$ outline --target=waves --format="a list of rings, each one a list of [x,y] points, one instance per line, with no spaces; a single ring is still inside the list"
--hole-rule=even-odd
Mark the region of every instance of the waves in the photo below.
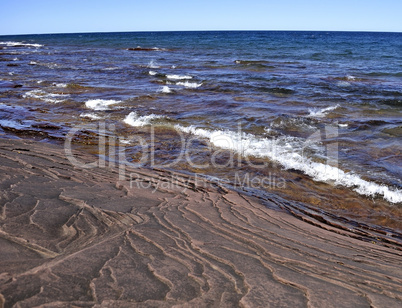
[[[312,45],[297,34],[263,34],[256,43],[243,33],[225,33],[232,43],[206,33],[205,45],[200,43],[188,32],[177,36],[168,34],[159,40],[146,34],[127,34],[131,39],[111,35],[104,42],[100,34],[96,41],[75,36],[7,38],[0,42],[0,69],[3,73],[4,84],[0,86],[0,99],[8,105],[29,106],[30,110],[25,117],[7,117],[4,125],[32,125],[20,119],[26,118],[35,122],[59,122],[65,131],[80,121],[95,127],[98,121],[106,120],[122,130],[122,136],[129,132],[148,131],[147,125],[161,125],[174,144],[179,133],[189,138],[194,136],[200,140],[200,144],[210,144],[217,149],[225,149],[248,156],[261,158],[264,163],[273,161],[292,172],[280,171],[290,178],[295,174],[318,181],[306,184],[313,194],[320,194],[327,186],[318,182],[328,183],[328,194],[338,194],[336,186],[348,187],[365,196],[380,196],[391,203],[400,203],[400,187],[399,155],[401,93],[400,88],[401,55],[398,51],[386,60],[380,54],[400,45],[399,38],[384,45],[378,44],[378,49],[369,51],[365,45],[347,42],[352,53],[342,53],[343,47],[333,43],[330,47],[317,41]],[[307,144],[307,137],[325,125],[339,128],[339,137],[321,143]],[[343,165],[327,165],[326,145],[337,140],[340,146],[339,153]],[[236,122],[240,122],[246,133],[236,131]],[[204,171],[218,177],[221,171],[211,170]],[[369,199],[360,198],[357,202],[372,204]],[[164,155],[174,157],[175,152],[168,149]],[[194,153],[197,159],[207,159],[199,153]],[[166,138],[162,133],[155,138]]]
[[[267,159],[280,164],[284,169],[291,170],[298,170],[309,176],[315,181],[327,183],[333,185],[338,185],[350,188],[362,195],[369,197],[381,196],[387,201],[391,203],[398,203],[402,202],[402,190],[398,189],[393,189],[385,185],[365,180],[360,176],[352,171],[347,172],[339,168],[339,167],[316,161],[306,155],[304,151],[311,145],[307,139],[284,136],[276,138],[265,138],[247,133],[238,133],[228,130],[212,130],[177,124],[173,127],[178,131],[188,134],[207,139],[212,145],[218,148],[232,151],[241,155]],[[139,127],[147,125],[154,124],[153,120],[163,118],[162,116],[153,114],[144,116],[140,116],[135,112],[131,112],[124,120],[125,123],[135,127]],[[324,114],[339,107],[337,106],[332,106],[310,112],[310,116],[320,117],[326,115]],[[332,157],[328,157],[329,162]],[[164,125],[162,122],[158,125]]]
[[[183,86],[186,88],[194,89],[196,88],[200,88],[198,87],[202,86],[202,83],[199,83],[186,81],[184,82],[177,82],[176,85]]]
[[[154,76],[165,77],[169,80],[173,80],[171,81],[164,81],[166,84],[179,86],[182,87],[189,89],[195,89],[200,87],[204,84],[201,82],[192,81],[194,82],[189,81],[194,78],[192,77],[194,76],[186,75],[168,74],[164,75],[159,73],[155,71],[150,71],[147,73],[151,76]],[[161,87],[158,91],[162,93],[172,93],[172,89],[168,86],[166,85]]]
[[[102,111],[109,110],[109,106],[117,104],[121,102],[122,101],[116,100],[111,100],[99,99],[96,99],[92,100],[88,100],[85,104],[86,107],[97,111]]]
[[[244,156],[249,156],[266,159],[279,163],[284,169],[301,171],[316,181],[350,188],[362,195],[370,197],[380,196],[390,203],[402,203],[402,191],[385,185],[364,179],[358,174],[351,171],[347,172],[338,167],[321,162],[306,155],[305,149],[309,146],[306,139],[283,135],[275,139],[261,137],[248,133],[238,133],[228,130],[215,130],[199,128],[195,126],[186,126],[178,124],[173,127],[178,131],[207,139],[214,147],[233,151]],[[136,111],[132,111],[123,119],[124,123],[133,127],[141,127],[152,124],[163,125],[171,125],[164,123],[163,116],[152,114],[140,116]],[[109,110],[111,106],[123,102],[119,100],[94,99],[86,101],[85,106],[95,111],[102,111]],[[327,107],[309,109],[306,118],[315,118],[319,119],[325,117],[331,112],[341,107],[337,104]],[[44,92],[35,90],[27,93],[31,97],[55,102],[62,97],[52,97]],[[189,88],[199,88],[201,84],[177,77],[179,81],[174,85]],[[93,113],[81,113],[81,117],[93,120],[98,120],[102,117]],[[163,93],[173,93],[171,88],[167,85],[161,87],[159,91]],[[347,125],[341,123],[340,127],[347,127]],[[310,131],[315,127],[307,126]],[[63,87],[60,83],[56,85]]]
[[[153,69],[155,69],[160,68],[159,64],[158,66],[155,60],[151,60],[148,64],[147,67]]]
[[[146,47],[136,46],[138,47],[131,48],[127,48],[127,50],[132,51],[169,51],[169,50],[165,48],[153,47]]]
[[[55,69],[60,68],[59,64],[55,63],[44,63],[35,61],[31,61],[30,60],[29,65],[35,66],[34,65],[46,67],[50,69]]]
[[[163,74],[159,73],[156,71],[151,70],[147,72],[150,76],[154,76],[160,78],[158,82],[163,82],[170,85],[174,85],[186,88],[187,89],[195,89],[200,87],[204,84],[201,82],[191,81],[194,77],[190,75],[182,74]],[[162,93],[172,93],[172,89],[169,86],[165,85],[167,86],[162,86],[158,91]]]
[[[45,46],[40,44],[36,44],[21,42],[8,41],[6,42],[0,42],[0,45],[3,45],[7,47],[30,47],[39,48]]]
[[[319,109],[315,108],[313,109],[309,109],[309,117],[319,117],[317,118],[325,117],[327,114],[328,113],[334,110],[335,110],[341,106],[338,104],[334,106],[330,106],[325,108]]]
[[[37,89],[38,90],[33,90],[25,93],[24,95],[23,93],[23,98],[35,99],[50,103],[60,103],[64,102],[68,96],[70,95],[66,94],[48,93],[43,90]]]
[[[182,75],[172,74],[168,74],[165,76],[169,79],[174,80],[184,80],[191,79],[194,77],[187,75]]]
[[[184,127],[180,125],[174,125],[177,130],[200,137],[208,139],[211,144],[220,148],[233,151],[245,156],[253,156],[262,158],[266,158],[279,163],[286,169],[292,169],[301,171],[315,180],[321,182],[330,183],[351,188],[359,194],[372,197],[379,195],[391,203],[398,203],[402,202],[402,190],[396,189],[392,189],[387,186],[364,180],[358,175],[351,172],[346,172],[336,167],[314,161],[310,158],[303,156],[302,151],[303,140],[286,137],[276,139],[260,138],[250,134],[240,134],[229,131],[213,131],[197,128],[193,126]]]
[[[158,115],[152,114],[144,116],[140,116],[134,111],[127,115],[123,121],[125,123],[131,126],[136,127],[140,127],[151,124],[151,122],[155,119],[159,119],[163,117]]]
[[[168,87],[170,86],[162,86],[158,91],[162,93],[169,94],[167,93],[172,93],[172,90]]]
[[[103,119],[100,116],[94,113],[84,113],[80,114],[80,117],[84,118],[88,118],[92,120],[98,120]]]

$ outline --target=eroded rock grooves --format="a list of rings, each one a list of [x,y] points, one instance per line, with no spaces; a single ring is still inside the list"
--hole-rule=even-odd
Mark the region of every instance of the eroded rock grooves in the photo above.
[[[127,169],[126,181],[119,181],[118,170],[111,168],[75,169],[66,158],[62,147],[29,141],[0,139],[0,306],[9,307],[239,307],[400,307],[402,303],[402,250],[357,240],[345,230],[331,232],[331,225],[321,229],[319,220],[313,225],[286,213],[269,209],[256,199],[217,186],[213,183],[194,181],[191,177],[161,170]],[[75,157],[89,158],[89,154],[77,153]],[[131,172],[135,181],[128,181]]]

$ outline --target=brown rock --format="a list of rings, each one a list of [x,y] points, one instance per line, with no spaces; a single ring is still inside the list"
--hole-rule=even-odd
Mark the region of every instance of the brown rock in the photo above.
[[[82,169],[75,167],[66,159],[63,147],[30,141],[0,139],[0,306],[9,307],[140,307],[240,307],[400,307],[402,296],[401,246],[396,243],[387,247],[356,239],[352,233],[314,221],[314,225],[283,212],[269,209],[258,200],[220,187],[211,182],[168,171],[125,168],[125,177],[119,177],[119,169],[105,163],[105,168]],[[82,152],[74,152],[74,157],[81,161],[95,161],[95,157]]]

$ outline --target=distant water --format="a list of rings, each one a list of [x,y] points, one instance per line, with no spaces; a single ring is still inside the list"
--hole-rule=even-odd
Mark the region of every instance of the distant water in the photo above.
[[[242,188],[266,196],[272,193],[296,204],[309,204],[355,219],[402,229],[398,215],[402,199],[402,33],[285,32],[161,32],[157,33],[114,33],[11,36],[0,36],[0,126],[6,134],[24,133],[50,139],[64,136],[73,125],[85,123],[90,130],[96,131],[98,123],[114,124],[115,132],[125,146],[127,160],[151,166],[150,156],[143,155],[154,150],[153,157],[160,166],[188,172],[194,172],[233,184],[250,184],[250,173],[255,182]],[[156,142],[153,150],[140,143],[132,135]],[[86,132],[80,138],[87,141],[92,136]]]

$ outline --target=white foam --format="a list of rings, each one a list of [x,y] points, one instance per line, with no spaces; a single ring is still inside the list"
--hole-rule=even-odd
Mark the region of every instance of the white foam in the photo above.
[[[158,66],[154,60],[151,60],[148,65],[147,67],[150,68],[154,69],[159,68],[161,67],[159,66]]]
[[[62,88],[66,88],[68,85],[64,83],[56,83],[52,85],[56,86],[54,87]]]
[[[162,87],[157,91],[164,93],[170,93],[172,92],[170,88],[168,86],[164,86]]]
[[[297,127],[303,130],[316,130],[316,126],[311,125],[302,118],[296,117],[291,117],[287,118],[283,118],[278,121],[274,121],[270,122],[269,127],[272,128],[277,128],[282,129],[290,126],[295,127]],[[266,132],[270,133],[272,131],[267,131],[267,128],[265,128]]]
[[[58,67],[59,67],[59,65],[55,63],[39,63],[35,61],[31,61],[30,60],[29,65],[35,65],[42,66],[46,67],[50,69],[54,69]]]
[[[59,65],[55,63],[42,63],[44,64],[37,64],[40,65],[50,68],[48,69],[54,69],[58,67],[59,67]]]
[[[347,76],[347,80],[351,81],[355,81],[356,79],[356,77],[349,75]]]
[[[93,100],[89,100],[85,103],[86,107],[94,110],[99,111],[108,110],[110,105],[112,105],[120,103],[122,101],[114,100],[108,100],[100,99],[97,99]]]
[[[341,106],[338,105],[338,104],[334,106],[330,106],[322,109],[313,108],[315,109],[309,109],[309,113],[310,112],[308,116],[311,117],[322,117],[326,116],[327,113],[336,109]]]
[[[194,77],[187,75],[181,75],[169,74],[165,76],[168,77],[166,78],[173,80],[182,80],[191,79]]]
[[[125,117],[124,122],[129,125],[136,127],[140,127],[151,124],[151,121],[155,119],[162,118],[162,116],[153,114],[144,116],[139,116],[135,111],[133,112],[132,112]]]
[[[45,94],[49,97],[67,97],[70,95],[66,94],[50,93]]]
[[[185,86],[183,87],[190,88],[197,88],[201,86],[202,84],[203,83],[199,83],[186,81],[184,82],[177,82],[176,85]]]
[[[107,71],[111,71],[121,69],[118,67],[107,67],[109,68],[105,68],[102,70]]]
[[[349,87],[351,84],[349,82],[345,81],[340,81],[335,84],[339,87]]]
[[[25,125],[14,120],[4,119],[0,119],[0,126],[2,126],[14,128],[19,129],[27,127],[29,127],[29,125]]]
[[[294,138],[281,138],[275,139],[259,138],[251,134],[239,133],[228,131],[211,131],[190,126],[186,127],[179,125],[175,125],[175,128],[180,131],[208,139],[214,146],[224,149],[231,150],[246,156],[251,156],[264,158],[268,158],[280,164],[286,169],[293,169],[301,171],[313,178],[314,180],[322,182],[330,182],[336,185],[340,185],[351,188],[360,194],[368,196],[380,195],[389,202],[394,203],[402,202],[402,190],[396,189],[392,189],[387,186],[364,180],[356,174],[352,173],[348,173],[336,167],[313,161],[309,158],[304,157],[300,144],[302,140]]]
[[[121,144],[129,144],[132,142],[129,140],[127,140],[123,138],[119,138],[120,145]]]
[[[84,113],[80,114],[80,117],[92,119],[90,120],[97,120],[101,119],[101,117],[93,113]]]
[[[40,44],[32,44],[20,42],[7,41],[9,42],[0,42],[0,45],[6,45],[8,47],[21,46],[28,47],[32,47],[39,48],[44,46]]]
[[[149,75],[154,76],[158,73],[154,71],[149,71]]]
[[[134,49],[134,50],[145,51],[152,51],[150,50],[157,51],[165,51],[168,49],[164,48],[154,47],[150,48],[138,46],[135,48]],[[129,50],[131,50],[130,48]]]
[[[68,94],[61,94],[49,93],[42,90],[36,89],[38,90],[33,90],[25,93],[22,98],[30,98],[37,99],[50,103],[60,103],[65,101],[66,100],[62,98],[65,98],[69,96]]]

